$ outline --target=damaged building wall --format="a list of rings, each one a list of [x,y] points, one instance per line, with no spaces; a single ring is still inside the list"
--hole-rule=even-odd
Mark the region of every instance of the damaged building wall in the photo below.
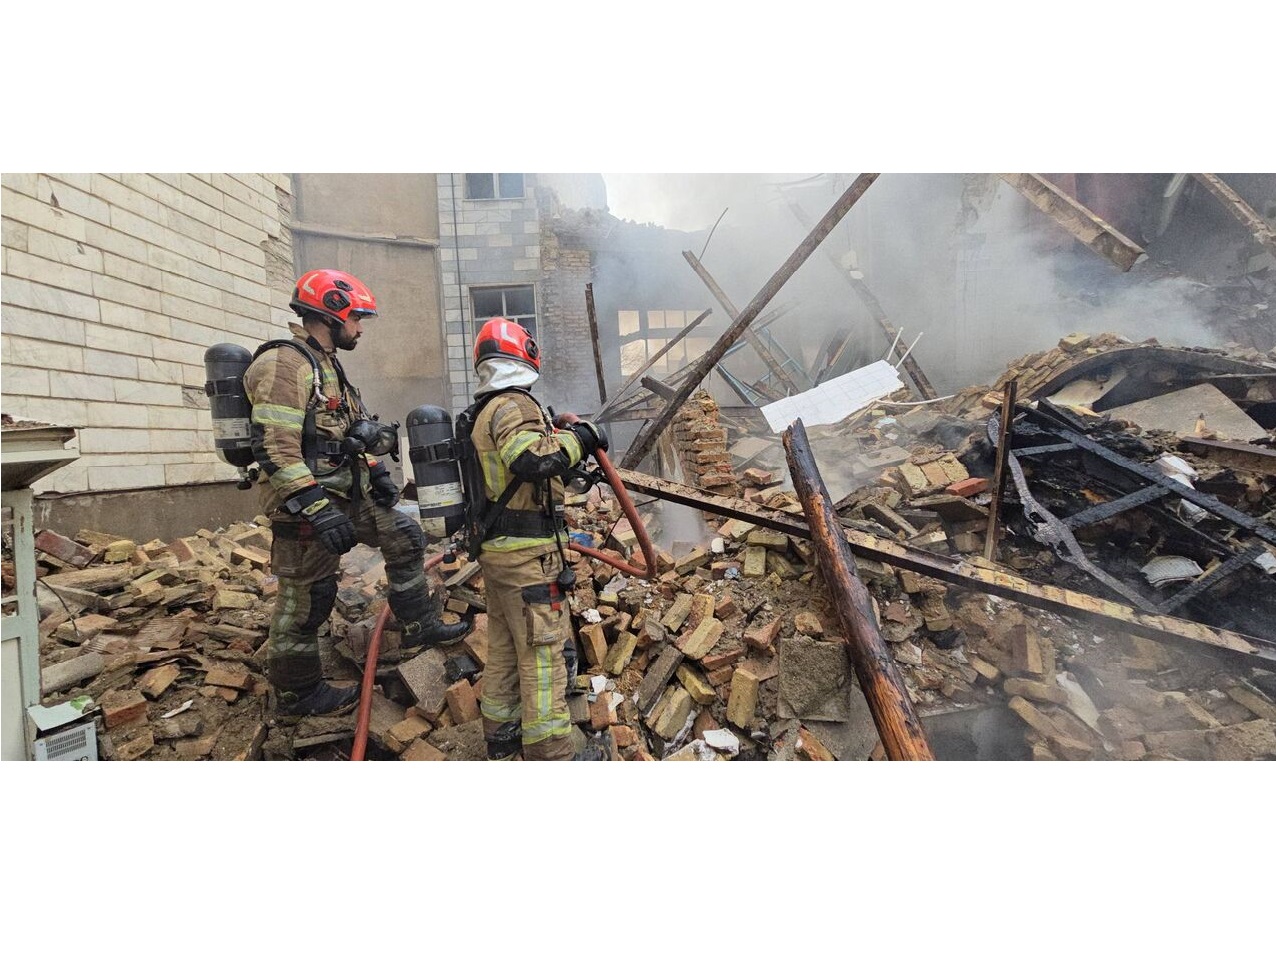
[[[592,278],[592,259],[590,251],[555,233],[552,215],[561,208],[557,194],[548,187],[538,190],[541,235],[539,299],[539,339],[542,349],[543,380],[538,395],[544,403],[566,407],[577,413],[594,412],[598,407],[596,376],[585,291]]]
[[[369,408],[386,419],[404,422],[409,412],[421,404],[447,404],[448,398],[440,292],[438,182],[435,174],[295,174],[296,202],[295,246],[297,274],[312,268],[344,268],[366,282],[378,301],[378,317],[368,325],[360,348],[341,357]]]
[[[476,385],[471,360],[475,334],[492,309],[500,309],[502,313],[527,325],[533,334],[538,334],[537,285],[540,275],[541,238],[535,196],[538,174],[475,174],[453,173],[437,175],[444,334],[447,347],[447,371],[454,413],[469,405]]]
[[[292,286],[291,179],[284,174],[3,174],[3,314],[4,412],[77,429],[80,458],[41,483],[44,493],[85,494],[167,486],[216,484],[234,478],[234,470],[217,460],[205,394],[203,356],[208,345],[231,342],[251,349],[277,334],[288,318],[286,303]]]

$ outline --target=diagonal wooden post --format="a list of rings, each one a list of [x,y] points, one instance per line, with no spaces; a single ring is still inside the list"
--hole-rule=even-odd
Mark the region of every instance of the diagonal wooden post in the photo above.
[[[1012,379],[1004,386],[1000,411],[1000,423],[992,490],[992,498],[989,509],[984,550],[984,559],[993,560],[996,554],[999,532],[1000,512],[1009,470],[1007,458],[1012,446],[1012,429],[1017,398],[1017,380]]]
[[[1246,227],[1257,242],[1271,254],[1276,255],[1276,236],[1271,228],[1248,203],[1243,200],[1235,191],[1215,174],[1200,173],[1191,175],[1214,196],[1232,216]]]
[[[659,434],[667,428],[680,407],[702,382],[712,368],[752,323],[793,274],[814,251],[879,176],[876,172],[859,175],[779,269],[704,356],[696,363],[696,368],[682,384],[645,434],[640,434],[620,464],[626,468],[634,468],[648,455]]]
[[[1148,257],[1143,249],[1092,211],[1037,173],[1003,173],[997,175],[1020,193],[1037,208],[1051,218],[1087,247],[1110,261],[1124,272]]]
[[[768,347],[765,341],[752,330],[747,330],[744,335],[746,340],[763,361],[772,374],[788,387],[788,392],[795,394],[803,390],[794,379],[783,367]],[[709,272],[690,251],[683,251],[682,255],[723,307],[728,316],[735,318],[739,315],[739,311]]]
[[[891,652],[875,621],[872,599],[855,572],[855,562],[826,487],[820,475],[801,419],[786,430],[783,440],[795,493],[802,505],[816,553],[820,573],[833,601],[853,666],[889,760],[933,760],[933,755],[925,732]]]
[[[593,350],[600,401],[600,406],[606,403],[607,399],[605,387],[604,370],[600,346],[599,331],[594,300],[592,283],[588,283],[585,288],[587,312]]]
[[[830,253],[826,252],[829,261],[846,280],[866,307],[894,348],[899,339],[900,332],[889,319],[876,297],[869,288],[860,271],[847,269]],[[922,399],[933,399],[939,397],[937,392],[911,353],[907,353],[899,363],[912,382]],[[789,208],[803,225],[809,222],[809,218],[799,204],[789,200]],[[841,346],[828,360],[829,365],[835,364],[852,338],[849,331]]]

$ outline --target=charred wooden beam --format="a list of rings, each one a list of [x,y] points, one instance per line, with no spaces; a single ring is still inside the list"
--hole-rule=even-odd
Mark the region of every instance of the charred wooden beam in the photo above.
[[[592,282],[585,287],[587,314],[588,318],[599,393],[600,406],[605,404],[607,400],[605,384],[604,370],[600,345],[599,330],[594,299]]]
[[[648,376],[642,376],[640,383],[644,388],[652,392],[667,401],[673,398],[676,394],[676,390],[656,379]]]
[[[1127,605],[1058,587],[1030,582],[979,558],[967,556],[943,556],[854,529],[843,528],[852,553],[858,557],[881,562],[958,586],[970,588],[1064,615],[1091,618],[1130,633],[1220,657],[1247,667],[1276,670],[1276,643],[1170,616],[1143,613]],[[723,517],[734,518],[807,540],[811,535],[803,518],[750,502],[714,494],[631,470],[619,470],[624,485],[631,491],[663,499]]]
[[[1110,261],[1123,271],[1127,271],[1147,256],[1143,249],[1086,207],[1038,174],[1024,174],[1002,173],[999,177],[1018,191],[1036,207],[1066,230],[1085,246]]]
[[[635,467],[648,455],[658,433],[668,427],[677,411],[702,382],[712,368],[757,318],[764,308],[874,182],[880,174],[867,173],[859,175],[777,271],[704,356],[696,362],[696,367],[678,389],[676,396],[666,404],[649,432],[635,441],[622,461],[624,467]]]
[[[992,498],[989,508],[984,550],[984,558],[991,561],[995,556],[999,530],[999,520],[1001,504],[1004,494],[1007,473],[1006,458],[1012,444],[1012,432],[1014,411],[1017,395],[1017,381],[1012,379],[1005,386],[1003,390],[994,474],[992,485]]]
[[[1192,453],[1209,457],[1214,461],[1230,469],[1239,469],[1276,476],[1276,451],[1246,443],[1198,439],[1193,437],[1181,437],[1178,442]]]
[[[1234,218],[1246,227],[1257,242],[1269,253],[1276,255],[1276,235],[1260,215],[1227,184],[1214,174],[1193,174],[1192,176],[1212,194]]]
[[[758,336],[754,330],[747,330],[744,335],[745,339],[764,362],[772,374],[788,387],[788,393],[797,393],[803,390],[784,368],[768,347],[764,339]],[[721,287],[691,251],[683,251],[682,255],[720,303],[728,315],[734,320],[740,315],[740,311],[727,296]]]
[[[784,433],[783,441],[796,496],[802,504],[823,578],[833,600],[853,666],[889,760],[928,761],[934,758],[923,728],[887,643],[878,629],[870,595],[855,573],[855,563],[814,458],[802,423],[799,419]]]
[[[829,261],[846,280],[882,330],[894,349],[900,339],[900,332],[890,320],[874,294],[864,280],[863,273],[856,269],[848,269],[829,253]],[[922,399],[933,399],[940,396],[910,352],[899,363]],[[809,218],[799,204],[789,200],[789,207],[797,218],[805,224],[809,224]],[[829,365],[837,363],[851,338],[849,333],[838,349],[829,358]]]

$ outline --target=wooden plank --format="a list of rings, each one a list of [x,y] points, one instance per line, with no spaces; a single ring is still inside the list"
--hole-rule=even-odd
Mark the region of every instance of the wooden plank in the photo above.
[[[854,571],[855,565],[830,497],[820,475],[802,422],[798,420],[786,431],[783,439],[795,494],[803,507],[818,558],[818,567],[833,601],[855,672],[889,760],[930,761],[934,758],[926,735],[890,649],[877,627],[871,596]]]
[[[586,286],[586,305],[596,372],[597,383],[599,392],[600,406],[605,404],[607,400],[603,364],[600,346],[599,331],[593,292],[593,284],[589,282]]]
[[[1257,242],[1272,255],[1276,255],[1276,236],[1272,229],[1252,207],[1246,202],[1228,185],[1215,174],[1192,174],[1192,176],[1212,194],[1234,218],[1246,227]]]
[[[1076,200],[1038,174],[1002,174],[997,175],[1024,196],[1036,207],[1066,230],[1081,243],[1126,272],[1147,255],[1142,248]]]
[[[635,467],[648,455],[658,434],[666,429],[681,406],[699,386],[712,368],[755,320],[765,307],[875,181],[880,174],[868,173],[859,175],[742,312],[702,358],[697,361],[696,368],[681,386],[674,399],[667,403],[656,418],[651,430],[635,441],[622,461],[624,467]]]
[[[787,393],[796,393],[803,390],[783,367],[762,338],[758,336],[755,331],[749,330],[744,333],[745,339],[764,362],[772,374],[787,386]],[[726,313],[734,320],[739,316],[739,310],[730,300],[720,286],[691,251],[683,251],[682,255],[722,305]]]
[[[1011,446],[1014,409],[1017,397],[1017,381],[1012,379],[1004,387],[1001,407],[999,436],[998,440],[994,473],[992,484],[993,496],[989,507],[983,555],[986,560],[992,560],[995,555],[999,530],[1000,507],[1004,493],[1008,469],[1006,458]]]
[[[939,555],[886,538],[844,527],[844,533],[853,554],[959,586],[973,589],[1065,615],[1095,619],[1123,631],[1226,658],[1244,666],[1276,671],[1276,642],[1245,635],[1174,617],[1138,611],[1126,605],[1055,586],[1030,582],[976,557]],[[797,538],[810,539],[809,529],[803,518],[736,498],[717,495],[632,470],[619,469],[619,477],[630,491],[678,503],[720,516],[779,530]]]

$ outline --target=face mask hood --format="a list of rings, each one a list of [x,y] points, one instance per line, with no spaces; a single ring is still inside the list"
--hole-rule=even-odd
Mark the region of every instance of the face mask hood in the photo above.
[[[530,388],[539,378],[539,373],[528,364],[508,358],[494,357],[479,364],[476,370],[480,383],[475,395],[480,395],[509,388]]]

